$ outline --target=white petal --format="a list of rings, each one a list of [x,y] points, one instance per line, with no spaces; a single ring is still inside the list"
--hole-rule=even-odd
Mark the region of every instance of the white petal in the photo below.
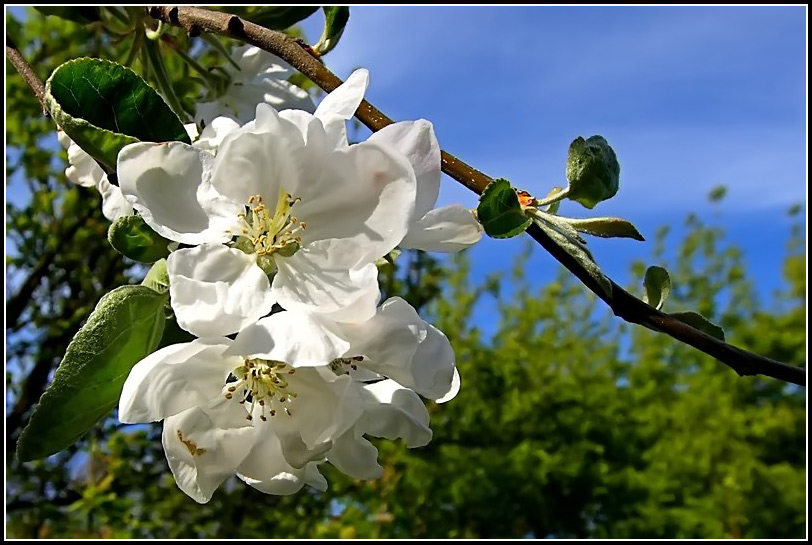
[[[119,152],[117,173],[121,190],[151,228],[170,240],[187,244],[198,244],[208,242],[226,242],[232,237],[231,232],[238,224],[237,215],[243,211],[243,206],[229,201],[212,188],[210,182],[212,154],[179,142],[163,143],[137,143],[126,146]]]
[[[283,455],[279,439],[271,430],[271,424],[255,426],[257,434],[255,443],[249,455],[238,468],[238,477],[253,487],[267,494],[288,495],[299,491],[305,483],[306,468],[294,468],[287,463]]]
[[[67,150],[68,154],[69,167],[65,171],[67,177],[71,182],[84,187],[92,187],[96,186],[105,174],[103,170],[94,159],[75,143],[62,131],[58,131],[58,139],[61,145]]]
[[[355,241],[365,249],[365,259],[371,262],[385,255],[401,241],[413,220],[416,185],[415,173],[405,157],[386,146],[370,142],[365,142],[319,157],[313,157],[307,167],[307,174],[301,178],[303,184],[294,195],[303,199],[293,207],[292,213],[307,223],[307,230],[301,235],[305,243],[332,238]]]
[[[426,332],[425,324],[411,305],[402,299],[395,297],[389,299],[379,308],[374,316],[365,322],[353,324],[344,323],[339,326],[342,333],[351,343],[349,354],[366,356],[362,367],[389,377],[407,386],[413,385],[411,366],[420,341],[425,338]]]
[[[404,438],[409,448],[424,446],[431,440],[432,432],[428,426],[429,416],[425,406],[415,392],[401,387],[392,380],[386,380],[364,386],[364,413],[353,428],[334,441],[334,446],[328,454],[328,460],[344,473],[359,479],[374,479],[380,477],[382,469],[377,460],[377,449],[362,436],[364,434],[391,439]]]
[[[279,117],[288,121],[298,128],[301,133],[304,142],[308,149],[308,154],[325,154],[329,151],[328,147],[327,136],[321,121],[310,113],[299,109],[289,109],[280,112]]]
[[[456,369],[453,349],[448,339],[441,331],[430,324],[426,323],[427,331],[426,337],[419,345],[412,364],[412,371],[415,381],[413,389],[425,397],[434,400],[440,399],[447,401],[455,396],[459,388],[459,376]]]
[[[106,175],[100,179],[97,187],[102,197],[103,201],[102,210],[105,217],[112,222],[120,217],[134,214],[133,208],[129,201],[125,199],[119,187],[114,185],[110,184]]]
[[[268,277],[255,263],[255,256],[225,246],[204,244],[194,248],[181,249],[171,253],[167,260],[167,271],[169,275],[171,303],[179,325],[188,331],[200,337],[232,334],[270,313],[274,303]]]
[[[409,121],[394,123],[373,134],[368,140],[389,145],[407,157],[415,172],[417,183],[415,217],[422,217],[434,207],[439,194],[441,171],[441,151],[434,132],[433,126],[429,121],[423,119],[415,121]]]
[[[365,356],[361,366],[392,379],[402,385],[430,399],[437,399],[447,395],[453,386],[455,363],[453,349],[444,334],[430,324],[423,321],[409,304],[400,298],[395,297],[387,300],[378,310],[374,318],[362,324],[342,324],[343,335],[351,342],[350,354]]]
[[[317,107],[314,115],[321,119],[333,148],[338,148],[347,146],[346,125],[346,120],[352,117],[363,99],[366,90],[369,83],[369,72],[365,69],[357,69],[349,76],[345,82],[326,96]]]
[[[328,486],[326,478],[320,473],[317,463],[308,463],[305,467],[305,478],[306,484],[322,492],[327,490]]]
[[[183,125],[186,132],[190,139],[193,143],[199,138],[200,134],[198,127],[196,123],[187,123]]]
[[[302,467],[307,463],[322,458],[332,445],[332,441],[351,427],[361,415],[360,385],[348,376],[335,377],[332,372],[324,368],[300,368],[289,379],[289,389],[298,395],[282,404],[275,400],[276,415],[270,420],[280,440],[284,457],[294,467]],[[288,407],[290,415],[283,411],[284,407]],[[330,381],[325,378],[327,374],[332,375]]]
[[[251,196],[261,195],[265,201],[265,206],[273,212],[280,186],[291,192],[291,188],[298,186],[300,173],[303,169],[301,163],[304,147],[300,132],[294,125],[287,121],[279,119],[275,111],[267,105],[262,104],[257,107],[257,120],[255,124],[230,133],[224,139],[218,150],[213,170],[212,184],[221,193],[236,202],[246,204]]]
[[[369,295],[378,291],[377,269],[373,263],[357,266],[342,260],[354,261],[352,252],[347,250],[347,245],[337,241],[324,240],[311,244],[297,252],[291,258],[279,258],[275,259],[278,269],[272,283],[272,290],[278,303],[285,309],[328,314],[334,319],[338,317],[355,322],[363,321],[374,315],[376,301]]]
[[[171,345],[157,351],[143,359],[133,367],[123,387],[119,405],[119,420],[125,423],[140,423],[156,421],[177,414],[190,408],[207,404],[220,395],[229,372],[240,363],[239,358],[226,358],[223,353],[231,342],[228,338],[197,339],[189,343]]]
[[[293,311],[279,312],[250,325],[241,331],[227,353],[252,358],[260,358],[268,360],[287,362],[294,367],[323,366],[344,354],[350,346],[348,342],[342,339],[305,313]]]
[[[450,388],[447,393],[440,398],[434,401],[439,404],[445,403],[456,397],[460,389],[461,383],[460,376],[457,368],[455,368]]]
[[[357,425],[367,434],[392,440],[399,438],[405,438],[407,447],[412,448],[424,446],[431,440],[432,432],[428,426],[429,422],[429,414],[423,402],[415,392],[409,389],[400,387],[395,381],[385,380],[373,384],[365,385],[364,389],[375,398],[376,403],[366,402],[364,415]]]
[[[245,418],[245,411],[237,403],[223,403],[209,410],[193,408],[165,420],[162,439],[167,460],[179,488],[200,504],[208,502],[219,485],[235,471],[249,453],[254,437],[254,430]]]
[[[293,71],[292,67],[280,58],[255,46],[246,45],[236,48],[233,52],[232,56],[241,70],[237,70],[229,63],[226,68],[234,77],[236,81],[246,81],[260,74],[272,74],[281,79],[292,75]]]
[[[381,478],[383,471],[377,460],[378,452],[376,447],[367,440],[354,428],[349,430],[336,440],[327,456],[328,461],[345,474],[357,479],[370,480]]]
[[[196,148],[216,152],[225,137],[240,128],[240,124],[232,118],[224,116],[217,116],[210,119],[197,140],[192,144]]]
[[[401,247],[419,249],[427,251],[446,252],[457,252],[474,244],[480,240],[484,231],[481,225],[476,219],[471,211],[459,205],[452,205],[431,210],[427,214],[411,225],[408,232],[401,243]]]

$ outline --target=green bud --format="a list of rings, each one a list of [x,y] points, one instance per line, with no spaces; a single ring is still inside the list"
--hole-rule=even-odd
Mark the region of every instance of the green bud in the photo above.
[[[597,135],[586,139],[580,137],[571,142],[567,163],[566,174],[569,184],[569,191],[568,198],[578,202],[587,208],[591,209],[599,202],[613,197],[618,192],[620,167],[616,156],[612,148],[602,136]]]
[[[108,240],[112,247],[120,253],[129,258],[142,263],[152,263],[169,255],[168,245],[170,241],[153,231],[140,216],[133,215],[119,217],[110,227],[108,233]]]

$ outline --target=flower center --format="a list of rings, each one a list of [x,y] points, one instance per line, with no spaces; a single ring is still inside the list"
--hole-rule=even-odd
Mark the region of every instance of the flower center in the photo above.
[[[246,418],[252,420],[255,407],[259,406],[261,411],[260,420],[267,421],[266,412],[272,417],[276,415],[277,411],[283,411],[290,416],[292,412],[285,404],[298,395],[290,389],[289,378],[296,372],[294,368],[283,362],[254,359],[246,359],[243,364],[235,369],[232,374],[238,380],[226,384],[225,399],[237,399],[240,404],[250,403],[249,413]]]
[[[251,243],[255,252],[260,256],[276,254],[286,257],[292,256],[300,247],[302,240],[300,234],[307,227],[305,222],[300,222],[298,218],[291,215],[291,208],[300,199],[294,199],[281,187],[276,206],[273,214],[266,208],[261,195],[254,195],[248,199],[249,214],[240,214],[243,224],[241,232]]]

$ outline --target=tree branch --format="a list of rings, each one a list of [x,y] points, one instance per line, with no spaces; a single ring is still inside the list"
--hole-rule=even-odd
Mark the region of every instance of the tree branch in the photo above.
[[[764,375],[802,386],[806,384],[806,369],[789,365],[749,352],[716,339],[648,305],[612,282],[612,294],[607,296],[589,273],[571,256],[534,224],[526,231],[539,244],[609,306],[617,316],[631,323],[649,326],[716,358],[742,376]],[[149,15],[160,21],[184,28],[191,37],[204,32],[219,34],[246,42],[277,55],[305,75],[326,92],[331,92],[343,82],[325,67],[312,53],[308,45],[283,33],[270,30],[230,14],[192,7],[154,6],[146,8]],[[479,195],[493,179],[443,150],[441,158],[444,172]],[[11,41],[7,39],[7,56],[24,78],[44,107],[44,90],[42,84]],[[354,115],[374,132],[394,122],[364,99]]]
[[[761,374],[805,387],[806,370],[754,354],[718,340],[650,306],[612,282],[612,295],[607,295],[588,272],[571,256],[534,224],[526,231],[539,244],[609,306],[617,316],[629,322],[651,327],[718,359],[742,376]],[[327,92],[331,92],[343,82],[325,67],[310,51],[309,46],[280,32],[270,30],[230,14],[192,7],[152,6],[147,8],[148,13],[157,20],[183,28],[192,36],[207,32],[223,35],[257,46],[282,58]],[[441,170],[479,195],[493,179],[443,150]],[[394,122],[364,99],[354,115],[372,131],[377,131]]]
[[[45,91],[43,83],[23,57],[13,40],[8,35],[6,38],[6,53],[8,58],[17,71],[28,85],[41,105],[44,114],[49,115],[49,111],[45,101]]]

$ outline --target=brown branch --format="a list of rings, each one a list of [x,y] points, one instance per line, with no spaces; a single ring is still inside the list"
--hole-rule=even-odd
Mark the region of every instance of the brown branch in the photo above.
[[[42,107],[44,114],[49,115],[49,111],[46,104],[44,86],[41,80],[32,69],[20,52],[11,38],[7,35],[6,40],[6,51],[7,57],[20,75],[21,75],[30,88]]]
[[[716,358],[743,376],[760,374],[795,384],[806,386],[806,370],[754,354],[718,340],[650,306],[612,282],[612,294],[607,296],[594,279],[576,260],[535,225],[531,225],[527,233],[610,307],[617,316],[629,322],[651,327]],[[204,32],[215,33],[247,42],[282,58],[328,93],[343,82],[325,67],[309,50],[309,46],[280,32],[270,30],[230,14],[191,7],[153,6],[146,9],[154,19],[184,28],[191,37]],[[441,170],[476,193],[480,194],[493,179],[443,150]],[[394,122],[364,99],[354,115],[374,132]]]

